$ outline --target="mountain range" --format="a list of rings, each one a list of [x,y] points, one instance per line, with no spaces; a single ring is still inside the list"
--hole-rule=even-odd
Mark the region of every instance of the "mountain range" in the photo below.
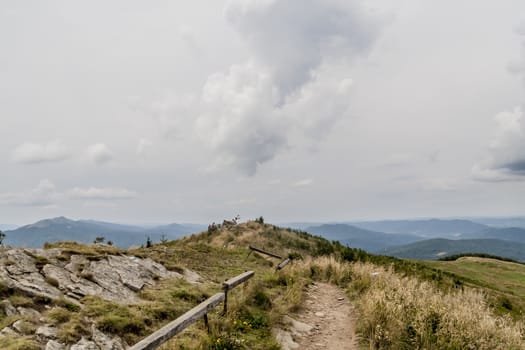
[[[438,238],[420,241],[403,246],[388,248],[381,254],[401,258],[406,258],[424,260],[429,260],[438,259],[447,256],[458,254],[481,253],[508,258],[521,262],[525,261],[525,243],[521,243],[497,239],[468,239],[454,240]]]
[[[520,249],[525,251],[525,228],[517,227],[495,227],[464,219],[426,219],[424,220],[399,220],[367,221],[347,223],[309,223],[294,223],[293,227],[300,227],[306,231],[351,247],[363,249],[369,252],[405,258],[435,259],[447,255],[463,253],[483,253],[503,256],[525,262],[525,256],[519,253]],[[84,243],[92,243],[97,237],[101,237],[119,247],[124,248],[145,244],[148,238],[154,243],[164,239],[170,240],[205,230],[207,226],[196,224],[174,224],[151,226],[128,225],[92,220],[73,220],[63,217],[40,220],[41,221],[13,229],[3,229],[6,234],[5,245],[34,248],[43,246],[46,242],[65,241],[76,241]],[[521,218],[510,218],[506,219],[493,219],[501,226],[504,222],[519,223]]]
[[[459,237],[466,234],[472,234],[489,228],[489,226],[468,220],[460,219],[427,219],[425,220],[396,220],[374,221],[352,222],[350,224],[364,229],[389,233],[395,233],[412,234],[424,237]]]
[[[402,258],[425,259],[437,259],[444,256],[465,253],[482,253],[506,257],[525,262],[525,229],[518,227],[492,227],[462,219],[445,220],[441,219],[366,222],[355,223],[355,225],[343,224],[326,224],[304,228],[307,232],[318,234],[329,240],[336,240],[345,245],[374,253]],[[365,227],[384,230],[378,231],[362,228]]]
[[[135,245],[139,246],[145,243],[149,237],[152,242],[156,242],[165,239],[172,240],[193,233],[201,231],[205,226],[186,226],[178,224],[172,224],[147,228],[139,226],[117,224],[92,220],[73,220],[63,217],[56,217],[58,218],[44,219],[32,224],[23,226],[13,230],[9,230],[5,231],[6,237],[4,241],[6,245],[36,248],[41,247],[47,242],[66,241],[76,241],[84,243],[91,243],[98,237],[103,237],[106,241],[110,241],[115,245],[122,248],[126,248]]]
[[[368,230],[346,224],[324,224],[324,225],[308,227],[304,230],[308,232],[319,235],[331,241],[338,241],[344,245],[345,245],[366,250],[370,252],[378,252],[390,246],[402,245],[414,242],[422,239],[421,237],[410,234],[392,234]]]

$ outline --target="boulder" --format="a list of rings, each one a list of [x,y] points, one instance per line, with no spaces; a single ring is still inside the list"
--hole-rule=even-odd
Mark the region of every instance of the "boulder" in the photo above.
[[[37,310],[30,308],[22,307],[18,307],[17,310],[19,314],[23,316],[27,316],[35,320],[39,319],[41,316],[40,312],[37,311]]]
[[[18,333],[13,329],[10,327],[5,327],[0,331],[0,335],[5,336],[19,336],[19,333]]]
[[[80,341],[70,347],[70,350],[101,350],[96,344],[95,342],[88,340],[83,337],[82,337]]]
[[[17,310],[12,304],[9,300],[6,299],[1,302],[2,307],[6,316],[13,316],[17,314],[18,314],[18,312]]]
[[[17,332],[23,334],[31,334],[34,329],[32,324],[24,320],[18,320],[12,324],[12,328]]]
[[[66,350],[66,346],[53,340],[49,340],[46,344],[45,350]]]
[[[47,326],[42,326],[38,327],[35,333],[36,336],[43,339],[56,339],[57,335],[57,330],[55,327]]]
[[[92,336],[93,340],[96,344],[101,350],[125,350],[125,347],[122,342],[120,338],[117,337],[111,338],[105,334],[100,331],[93,325],[92,328]]]

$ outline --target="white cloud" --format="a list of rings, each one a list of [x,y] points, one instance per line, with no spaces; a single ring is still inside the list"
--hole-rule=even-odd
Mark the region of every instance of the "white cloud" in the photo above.
[[[198,98],[190,94],[185,94],[176,96],[172,95],[166,96],[154,102],[151,107],[154,117],[158,122],[161,128],[161,132],[168,137],[178,137],[185,136],[192,127],[191,125],[195,116],[198,112],[199,104]]]
[[[13,193],[0,194],[0,202],[12,205],[48,207],[55,205],[55,201],[60,198],[61,194],[57,192],[54,184],[47,179],[44,179],[39,182],[37,186],[31,190]]]
[[[269,75],[260,67],[250,64],[232,66],[227,74],[217,73],[210,77],[204,87],[202,99],[203,111],[198,118],[195,127],[196,136],[205,143],[216,156],[214,167],[233,166],[252,176],[256,171],[258,165],[273,158],[280,149],[286,146],[286,133],[289,128],[287,120],[281,117],[275,107],[278,100],[278,92]]]
[[[496,128],[495,134],[489,146],[486,158],[482,163],[474,165],[472,172],[473,176],[476,180],[500,182],[505,181],[519,181],[525,179],[525,131],[523,113],[522,108],[518,106],[511,111],[501,112],[494,117]]]
[[[525,177],[519,176],[511,173],[502,169],[494,169],[480,166],[479,164],[475,164],[471,170],[472,178],[477,181],[488,182],[512,182],[525,181]]]
[[[401,153],[397,153],[389,156],[386,160],[382,165],[383,165],[387,167],[405,167],[415,162],[414,156],[411,154]]]
[[[70,156],[64,144],[59,139],[45,144],[29,143],[24,143],[18,146],[12,153],[12,160],[18,163],[25,163],[30,164],[48,162],[56,162],[64,160]]]
[[[69,191],[68,194],[69,198],[73,199],[88,200],[119,200],[132,199],[136,197],[137,193],[124,188],[96,188],[98,187],[82,188],[76,187]]]
[[[143,154],[146,150],[146,149],[152,145],[152,143],[149,139],[143,138],[141,138],[138,142],[136,151],[138,155],[139,154]]]
[[[446,178],[434,177],[432,178],[426,178],[421,180],[420,183],[423,190],[434,191],[455,191],[460,190],[461,186],[460,182],[456,179],[450,178]]]
[[[365,11],[362,1],[326,0],[297,0],[279,1],[237,0],[231,1],[225,12],[227,18],[252,50],[257,60],[268,67],[282,93],[286,95],[309,80],[310,73],[324,61],[335,58],[351,59],[358,53],[366,51],[375,40],[379,27],[377,22]]]
[[[113,155],[111,151],[108,147],[108,146],[103,143],[95,143],[97,144],[90,145],[87,150],[87,152],[88,156],[93,163],[98,164],[103,164],[107,163],[113,159]]]
[[[313,184],[313,179],[307,178],[309,179],[303,179],[298,181],[293,184],[294,187],[304,187],[309,186]]]
[[[352,3],[336,0],[308,0],[306,4],[303,0],[277,1],[240,0],[230,2],[225,11],[227,19],[237,31],[251,51],[252,57],[246,62],[231,65],[228,70],[210,75],[204,85],[200,96],[183,95],[179,98],[168,98],[154,105],[154,112],[166,134],[171,136],[183,134],[187,129],[192,130],[196,140],[210,151],[214,160],[209,169],[236,168],[248,175],[254,175],[260,165],[273,159],[282,151],[308,143],[314,144],[326,137],[338,120],[347,116],[353,82],[349,76],[351,61],[358,55],[366,52],[376,38],[380,25],[368,15],[359,2]]]

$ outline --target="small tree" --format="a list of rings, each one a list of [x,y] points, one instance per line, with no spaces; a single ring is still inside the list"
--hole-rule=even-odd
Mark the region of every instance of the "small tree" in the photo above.
[[[161,243],[164,244],[168,242],[168,240],[165,234],[162,234],[160,240]]]
[[[148,236],[146,236],[147,240],[146,238],[146,248],[148,248],[152,247],[152,241],[150,237]]]
[[[94,241],[95,244],[99,244],[104,242],[105,241],[105,237],[99,236],[101,237],[96,237]]]
[[[2,231],[0,229],[0,245],[3,245],[3,241],[6,237],[6,234]]]
[[[261,217],[255,219],[255,223],[256,222],[260,224],[264,224],[264,220],[263,216],[259,216]]]

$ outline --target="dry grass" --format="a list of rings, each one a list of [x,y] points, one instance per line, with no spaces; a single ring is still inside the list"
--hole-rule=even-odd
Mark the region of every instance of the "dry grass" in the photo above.
[[[508,316],[497,316],[489,306],[485,295],[478,290],[472,289],[441,291],[429,282],[425,282],[413,277],[406,277],[384,268],[368,263],[342,263],[331,257],[322,257],[296,264],[288,272],[294,274],[301,273],[308,277],[333,283],[345,288],[353,299],[359,311],[358,330],[362,338],[370,349],[525,349],[524,332],[524,324],[514,321]]]
[[[360,331],[369,341],[370,349],[397,349],[414,348],[437,349],[522,349],[525,345],[523,338],[523,324],[513,322],[508,316],[496,316],[487,303],[485,295],[474,289],[440,291],[430,284],[411,277],[403,277],[388,270],[375,268],[365,264],[356,264],[351,267],[355,279],[363,281],[362,285],[367,286],[358,298],[358,304],[360,311]]]

